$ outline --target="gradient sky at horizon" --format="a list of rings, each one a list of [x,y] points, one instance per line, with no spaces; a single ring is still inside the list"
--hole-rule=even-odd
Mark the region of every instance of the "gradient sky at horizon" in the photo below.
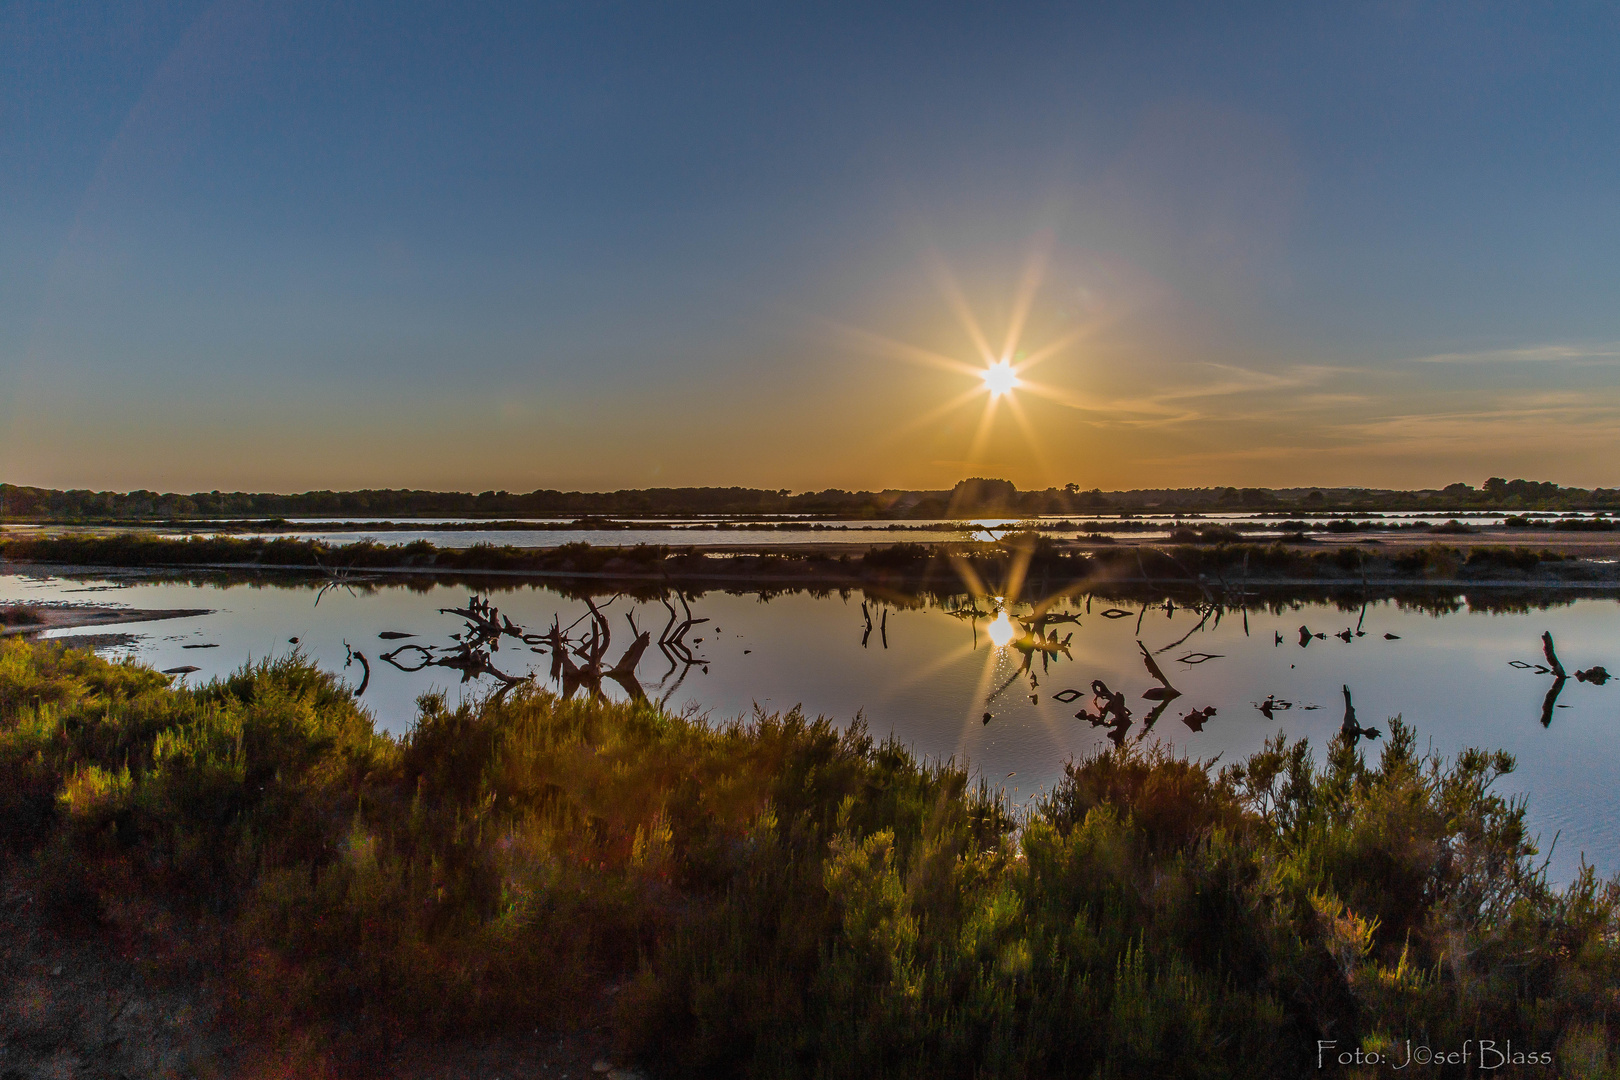
[[[132,2],[0,4],[0,480],[57,487],[292,490],[371,486],[510,490],[740,484],[769,487],[947,487],[965,475],[1000,475],[1024,487],[1351,484],[1417,487],[1514,475],[1587,486],[1620,484],[1620,9],[1611,4],[780,4]],[[1023,328],[1010,349],[1041,360],[987,424],[975,377],[927,359],[980,365],[973,325],[1000,354],[1011,323]]]

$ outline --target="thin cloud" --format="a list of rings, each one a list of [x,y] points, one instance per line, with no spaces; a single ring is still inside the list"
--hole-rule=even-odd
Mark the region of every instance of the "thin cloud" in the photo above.
[[[1582,346],[1563,344],[1551,344],[1522,348],[1443,353],[1412,358],[1407,362],[1423,364],[1469,364],[1548,363],[1607,364],[1620,360],[1620,344],[1611,343],[1602,345]]]

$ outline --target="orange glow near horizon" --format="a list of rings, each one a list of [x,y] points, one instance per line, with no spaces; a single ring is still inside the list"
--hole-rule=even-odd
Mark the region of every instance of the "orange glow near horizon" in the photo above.
[[[968,470],[991,458],[997,430],[1009,420],[1024,444],[1018,454],[1032,471],[1044,477],[1053,472],[1021,397],[1025,392],[1050,403],[1075,406],[1072,394],[1028,377],[1034,368],[1057,357],[1072,357],[1072,348],[1098,331],[1104,320],[1093,317],[1052,338],[1032,344],[1026,342],[1046,267],[1044,256],[1034,253],[1012,291],[1010,310],[998,335],[983,324],[955,276],[942,261],[933,266],[934,280],[970,351],[971,361],[941,350],[848,326],[838,327],[844,335],[865,350],[904,363],[929,367],[972,382],[957,393],[892,428],[887,440],[894,445],[963,414],[978,413],[955,454]],[[1004,403],[1008,411],[1004,419],[997,416]]]

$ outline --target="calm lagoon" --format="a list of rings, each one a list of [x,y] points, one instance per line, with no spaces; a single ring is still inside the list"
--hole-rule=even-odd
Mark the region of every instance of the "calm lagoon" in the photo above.
[[[615,661],[632,639],[628,616],[655,638],[635,672],[646,692],[672,709],[698,709],[715,721],[796,707],[846,723],[856,717],[925,757],[964,759],[985,781],[1023,803],[1054,781],[1067,759],[1107,745],[1111,732],[1075,715],[1092,704],[1093,679],[1127,695],[1133,724],[1115,739],[1161,739],[1188,756],[1234,761],[1280,731],[1321,748],[1339,729],[1348,684],[1361,724],[1382,728],[1397,714],[1416,727],[1421,743],[1449,755],[1467,746],[1507,749],[1519,760],[1504,790],[1529,797],[1532,829],[1540,834],[1555,880],[1568,880],[1583,856],[1609,875],[1620,869],[1620,679],[1601,686],[1570,678],[1542,723],[1552,677],[1514,664],[1541,664],[1541,634],[1550,631],[1566,668],[1620,667],[1620,604],[1614,597],[1543,595],[1509,609],[1482,593],[1334,604],[1263,595],[1213,621],[1183,606],[1074,597],[1052,607],[1079,620],[1047,626],[1068,649],[1028,653],[992,640],[992,600],[946,597],[900,603],[856,590],[830,593],[687,592],[695,624],[684,638],[697,664],[674,663],[655,644],[670,615],[660,599],[595,596],[615,635],[607,655]],[[119,573],[91,576],[0,574],[0,603],[113,605],[139,609],[209,608],[209,615],[53,633],[89,639],[105,657],[129,656],[160,669],[195,665],[192,684],[294,649],[359,686],[361,665],[344,663],[351,649],[366,654],[372,671],[362,702],[387,732],[408,731],[419,694],[443,690],[451,700],[492,692],[496,684],[439,667],[403,672],[379,658],[402,644],[448,647],[462,620],[437,610],[465,606],[469,586],[426,582],[365,581],[325,589],[321,578],[226,576],[187,580]],[[506,616],[535,633],[589,614],[580,593],[503,578],[480,591]],[[508,674],[547,676],[550,658],[507,638],[493,659]],[[1148,728],[1150,678],[1140,649],[1146,648],[1180,693]],[[1191,710],[1215,707],[1198,731],[1183,719]],[[625,691],[609,681],[603,692],[621,698]]]

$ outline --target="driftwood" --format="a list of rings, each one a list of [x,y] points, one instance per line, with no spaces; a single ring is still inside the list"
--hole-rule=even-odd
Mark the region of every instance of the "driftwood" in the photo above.
[[[1264,701],[1254,705],[1268,721],[1274,718],[1275,712],[1292,709],[1295,704],[1291,701],[1280,699],[1276,699],[1274,695],[1269,695]]]
[[[1543,701],[1540,719],[1543,726],[1549,726],[1555,709],[1559,707],[1558,700],[1568,682],[1570,673],[1566,670],[1557,653],[1551,632],[1543,632],[1542,637],[1542,649],[1546,664],[1536,664],[1518,660],[1509,661],[1510,666],[1523,670],[1532,670],[1538,674],[1549,674],[1554,676]],[[1578,682],[1603,685],[1611,678],[1610,673],[1600,664],[1589,668],[1576,670],[1573,674]]]
[[[1556,653],[1552,636],[1549,632],[1544,632],[1542,636],[1543,651],[1551,671],[1556,677],[1561,679],[1568,676]]]
[[[371,676],[371,671],[368,660],[363,653],[352,649],[346,639],[344,642],[347,654],[345,665],[346,670],[353,662],[357,661],[361,664],[363,671],[363,677],[359,687],[354,691],[354,695],[357,699],[364,694],[369,685],[369,680]]]
[[[1345,712],[1341,727],[1341,734],[1353,743],[1364,737],[1371,739],[1375,739],[1381,736],[1379,729],[1359,726],[1348,685],[1343,685],[1343,693],[1345,704]]]
[[[1179,691],[1174,687],[1142,642],[1137,640],[1138,647],[1149,675],[1161,685],[1144,692],[1143,698],[1167,702],[1181,696]]]
[[[1202,731],[1204,725],[1211,716],[1215,715],[1217,710],[1214,706],[1209,706],[1202,709],[1193,709],[1181,718],[1183,723],[1194,732]]]
[[[1016,621],[1024,632],[1010,643],[1016,649],[1025,654],[1025,669],[1029,667],[1034,652],[1043,652],[1043,671],[1050,656],[1061,653],[1067,656],[1073,633],[1066,635],[1060,639],[1055,631],[1047,634],[1046,625],[1050,622],[1077,621],[1079,619],[1065,620],[1044,612],[1039,612],[1029,617],[1017,617]]]

